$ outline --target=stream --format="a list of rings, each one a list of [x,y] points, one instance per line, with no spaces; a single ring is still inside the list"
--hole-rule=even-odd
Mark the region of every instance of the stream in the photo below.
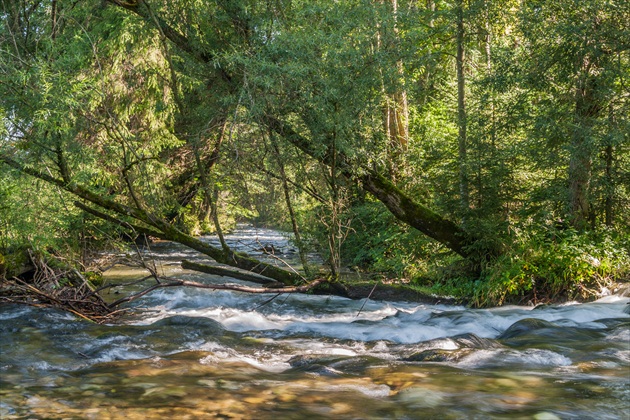
[[[132,302],[133,311],[114,325],[95,325],[63,311],[5,304],[0,306],[0,419],[44,418],[49,419],[203,419],[207,418],[268,419],[626,419],[630,418],[630,298],[611,295],[592,303],[484,309],[400,302],[354,301],[334,296],[296,295],[271,296],[186,288],[163,288]],[[178,262],[184,258],[203,263],[202,255],[175,244],[160,241],[145,252],[165,275],[198,281],[240,283],[236,280],[183,270]],[[243,226],[227,237],[231,246],[261,256],[260,248],[272,245],[277,255],[265,257],[271,262],[295,261],[296,256],[286,238],[278,232]],[[105,273],[108,282],[124,282],[147,275],[142,269],[118,266]],[[128,291],[113,289],[107,298],[114,301]]]

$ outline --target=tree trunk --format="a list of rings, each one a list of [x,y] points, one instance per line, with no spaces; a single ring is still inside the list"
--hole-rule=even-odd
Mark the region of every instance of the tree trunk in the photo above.
[[[204,194],[204,197],[210,208],[210,216],[212,219],[215,229],[221,245],[224,251],[229,251],[229,248],[224,238],[223,232],[218,217],[218,209],[213,194],[214,192],[210,185],[207,175],[207,171],[200,157],[199,151],[195,144],[193,147],[193,151],[201,182],[202,190]]]
[[[602,109],[595,97],[596,79],[590,74],[594,65],[585,57],[583,71],[576,90],[575,121],[570,146],[570,157],[568,173],[569,187],[569,216],[571,223],[576,229],[581,230],[586,228],[591,212],[589,192],[592,173],[592,146],[589,138],[593,126],[593,122]]]
[[[587,150],[585,134],[575,131],[571,145],[572,151],[569,163],[569,196],[570,216],[573,227],[580,229],[585,229],[589,217],[590,211],[589,192],[591,176],[591,169],[592,163],[590,151]]]
[[[491,6],[486,1],[485,32],[484,44],[486,63],[486,69],[489,77],[491,75],[492,69],[492,28],[488,8]],[[494,153],[496,148],[496,126],[495,103],[494,89],[491,86],[490,105],[491,132],[490,135],[492,152]]]
[[[364,189],[372,194],[387,207],[394,216],[405,223],[417,229],[431,238],[441,243],[458,254],[466,258],[474,257],[472,253],[466,249],[467,245],[471,244],[473,240],[470,235],[457,225],[441,216],[425,206],[414,201],[405,193],[383,176],[375,172],[371,172],[360,177]]]
[[[182,268],[220,276],[224,276],[246,281],[252,282],[265,285],[270,284],[277,284],[278,282],[264,276],[253,274],[249,272],[239,271],[233,268],[227,268],[192,262],[187,260],[182,260]]]
[[[605,224],[610,227],[613,226],[613,215],[614,197],[615,189],[613,175],[614,149],[613,151],[612,139],[609,139],[604,151],[605,167],[605,193],[604,208]],[[615,120],[613,106],[611,103],[609,106],[609,116],[608,120],[609,124],[609,129],[614,132],[617,128],[615,126]]]
[[[386,99],[383,109],[383,127],[388,140],[388,147],[389,171],[392,179],[396,179],[402,162],[403,153],[407,150],[409,138],[409,115],[406,91],[402,88],[392,93],[384,92]],[[390,40],[392,37],[397,44],[398,40],[398,30],[396,24],[396,16],[398,12],[397,0],[387,0],[391,5],[391,10],[394,21],[393,31],[386,33],[380,30],[377,34],[377,48],[380,49],[381,45],[381,39]],[[396,71],[402,79],[404,69],[402,60],[398,59],[396,63]],[[385,85],[383,89],[385,92]]]
[[[458,138],[459,179],[459,185],[460,203],[462,214],[466,213],[470,206],[469,201],[468,167],[467,160],[467,120],[465,100],[465,79],[464,66],[465,54],[464,49],[465,35],[463,11],[463,0],[459,0],[457,4],[456,19],[456,63],[458,102],[457,110]]]
[[[444,245],[465,258],[475,256],[465,248],[474,242],[474,238],[459,226],[437,214],[426,206],[411,199],[408,195],[375,169],[357,168],[351,166],[340,160],[338,164],[340,173],[348,178],[360,181],[362,188],[373,195],[386,206],[395,217]],[[315,151],[311,142],[298,133],[288,124],[274,117],[268,115],[263,118],[263,123],[308,155],[327,165],[331,165],[330,156],[323,156]],[[357,175],[357,169],[362,169],[363,175]],[[488,250],[489,253],[495,253],[497,250]]]
[[[307,277],[311,277],[311,272],[307,258],[305,245],[302,239],[291,199],[284,163],[280,155],[280,151],[273,133],[272,131],[269,136],[272,148],[277,161],[286,205],[288,210],[296,245],[298,248],[298,253],[305,273]]]
[[[614,189],[612,176],[613,156],[613,146],[609,144],[605,149],[605,218],[605,225],[611,227],[613,224],[613,202]]]

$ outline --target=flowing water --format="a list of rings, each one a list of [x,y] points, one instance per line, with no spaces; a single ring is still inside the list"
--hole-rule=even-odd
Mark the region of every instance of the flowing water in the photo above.
[[[396,302],[354,301],[336,297],[301,295],[280,296],[270,301],[270,295],[250,295],[234,292],[173,288],[162,289],[133,302],[134,312],[115,325],[96,325],[56,310],[9,305],[0,306],[0,418],[175,419],[231,418],[250,419],[479,419],[527,418],[540,419],[628,419],[630,415],[630,320],[628,298],[610,296],[593,303],[537,307],[507,307],[475,311],[464,307]],[[202,260],[199,255],[170,243],[157,244],[145,255],[155,258],[164,274],[206,282],[234,282],[238,281],[182,270],[177,262],[182,258]],[[255,252],[264,245],[273,244],[278,257],[292,259],[289,243],[277,232],[244,228],[229,237],[233,247]],[[113,282],[142,277],[145,272],[119,266],[108,273],[108,280]],[[121,297],[114,290],[109,298]]]

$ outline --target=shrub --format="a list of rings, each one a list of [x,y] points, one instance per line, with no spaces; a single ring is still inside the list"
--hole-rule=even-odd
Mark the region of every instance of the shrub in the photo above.
[[[540,231],[515,243],[514,247],[483,270],[481,278],[475,285],[473,304],[477,306],[501,305],[505,303],[534,303],[577,299],[586,300],[599,296],[605,288],[611,288],[616,281],[627,280],[630,273],[630,257],[627,240],[615,237],[614,233],[608,231],[584,233],[580,234],[572,229],[557,231]]]

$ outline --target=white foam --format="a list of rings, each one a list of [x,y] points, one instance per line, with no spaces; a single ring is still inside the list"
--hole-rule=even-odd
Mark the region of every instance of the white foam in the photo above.
[[[285,360],[286,356],[270,353],[264,353],[258,352],[254,355],[241,353],[232,348],[226,347],[214,342],[208,342],[203,345],[199,346],[200,350],[212,353],[200,359],[200,363],[212,365],[226,363],[245,363],[259,370],[276,373],[284,371],[291,367]]]
[[[149,324],[168,316],[179,315],[210,318],[219,322],[228,330],[238,332],[273,330],[283,331],[289,334],[303,334],[362,341],[384,341],[402,344],[410,344],[471,333],[483,338],[495,338],[516,322],[525,318],[538,318],[563,326],[599,329],[606,326],[596,321],[603,318],[619,318],[630,317],[622,311],[626,299],[609,303],[600,302],[565,306],[552,306],[534,310],[530,307],[508,307],[483,310],[473,310],[459,307],[395,304],[369,301],[357,318],[360,302],[340,298],[326,299],[319,296],[292,296],[290,302],[268,304],[257,310],[249,309],[259,307],[260,297],[229,292],[201,295],[184,290],[161,291],[152,299],[156,310],[138,323]]]
[[[597,321],[604,318],[624,318],[630,315],[623,313],[623,308],[630,299],[616,296],[606,296],[594,303],[580,304],[573,302],[564,305],[535,308],[531,307],[513,306],[480,310],[472,310],[461,306],[423,305],[397,302],[391,303],[309,295],[282,296],[268,302],[270,296],[252,295],[242,293],[189,288],[160,290],[142,298],[142,305],[154,309],[139,324],[149,324],[169,316],[178,315],[210,318],[219,322],[229,331],[239,332],[276,330],[289,336],[302,335],[348,340],[410,344],[471,333],[483,338],[495,338],[516,322],[525,318],[537,318],[563,326],[600,329],[606,325]],[[243,249],[255,249],[270,242],[279,248],[290,246],[289,238],[280,232],[240,225],[229,237],[230,242]],[[228,281],[200,273],[188,273],[185,277],[201,281]],[[186,254],[181,248],[164,249],[169,258],[175,255],[170,252]],[[207,236],[204,241],[215,241],[216,237]],[[455,345],[444,341],[446,347]],[[158,256],[160,249],[153,249]]]
[[[371,398],[384,398],[389,396],[392,390],[386,385],[359,385],[345,384],[343,385],[333,385],[327,386],[327,389],[333,392],[337,391],[346,391],[348,390],[357,391]]]
[[[522,365],[530,367],[561,367],[573,365],[571,359],[565,356],[549,350],[533,349],[529,349],[521,352],[512,350],[500,349],[486,349],[484,350],[477,350],[466,356],[462,360],[458,362],[458,365],[464,367],[475,368],[487,365]]]
[[[0,320],[8,320],[21,317],[31,312],[31,307],[23,305],[24,306],[15,305],[11,305],[11,310],[4,310],[0,312]]]

